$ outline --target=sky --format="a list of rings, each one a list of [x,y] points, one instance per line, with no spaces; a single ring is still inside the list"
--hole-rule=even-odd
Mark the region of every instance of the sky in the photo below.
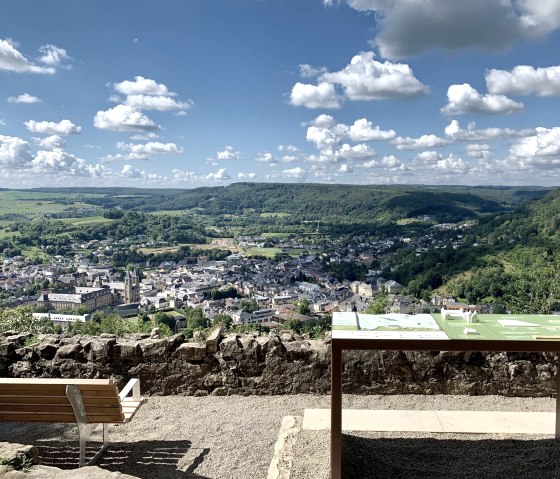
[[[0,187],[113,186],[184,188],[226,185],[235,182],[467,185],[560,185],[560,0],[248,0],[3,0],[0,6]]]

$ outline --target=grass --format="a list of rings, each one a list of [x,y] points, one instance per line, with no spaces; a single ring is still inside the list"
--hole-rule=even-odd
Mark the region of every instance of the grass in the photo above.
[[[268,233],[263,233],[261,236],[265,238],[288,238],[295,233],[282,233],[266,232]]]
[[[40,248],[32,246],[21,251],[23,256],[27,258],[31,258],[38,257],[43,261],[47,261],[51,259],[51,256],[46,253],[45,252],[45,251]]]
[[[243,254],[250,256],[254,256],[256,255],[263,256],[267,258],[273,258],[276,254],[281,252],[281,248],[261,248],[254,247],[242,249]]]
[[[114,222],[114,219],[105,218],[101,216],[91,216],[93,217],[70,218],[66,218],[59,220],[66,223],[77,226],[89,224],[108,223]]]

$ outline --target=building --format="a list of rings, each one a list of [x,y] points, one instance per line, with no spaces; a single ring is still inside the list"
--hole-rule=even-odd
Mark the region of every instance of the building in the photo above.
[[[37,300],[37,306],[45,307],[47,310],[74,309],[83,306],[92,311],[109,306],[113,304],[113,294],[109,288],[100,288],[76,287],[74,293],[62,293],[44,292],[40,294]]]

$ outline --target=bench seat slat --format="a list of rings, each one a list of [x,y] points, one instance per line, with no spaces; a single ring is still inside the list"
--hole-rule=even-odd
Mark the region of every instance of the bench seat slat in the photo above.
[[[0,412],[6,413],[9,412],[28,412],[61,413],[74,413],[72,406],[70,404],[66,405],[40,404],[12,404],[10,405],[2,405],[0,408]],[[94,414],[103,413],[113,414],[114,413],[120,413],[121,409],[120,405],[116,404],[106,404],[86,407],[86,414],[89,416]]]
[[[64,405],[70,405],[69,399],[65,396],[0,396],[0,409],[2,409],[4,404],[44,404],[46,403]],[[114,398],[92,397],[83,397],[83,401],[85,406],[106,404],[109,400],[114,402]]]
[[[77,423],[74,414],[63,414],[59,413],[55,414],[36,413],[38,414],[28,413],[0,413],[0,421],[7,422],[36,422],[59,423]],[[117,414],[96,414],[98,415],[89,416],[90,423],[122,423],[127,420],[123,414],[115,415]]]
[[[46,386],[42,388],[23,386],[16,386],[18,387],[5,388],[0,385],[0,397],[5,396],[32,396],[55,397],[66,397],[66,391],[65,387],[59,386]],[[118,397],[118,392],[115,386],[107,386],[100,389],[83,389],[80,385],[80,390],[82,397]]]
[[[23,385],[35,385],[44,386],[45,384],[54,385],[61,385],[65,386],[71,384],[88,387],[88,386],[95,387],[106,385],[115,385],[114,381],[111,379],[82,379],[40,378],[0,378],[0,389],[4,386],[9,386],[18,384]]]

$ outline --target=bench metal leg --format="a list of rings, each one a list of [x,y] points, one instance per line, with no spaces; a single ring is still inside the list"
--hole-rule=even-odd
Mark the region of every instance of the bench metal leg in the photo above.
[[[68,385],[66,388],[66,394],[73,408],[75,415],[78,428],[80,453],[79,466],[80,467],[86,466],[86,444],[88,439],[99,424],[89,422],[85,409],[80,391],[78,387],[74,385]],[[104,423],[103,426],[103,445],[95,455],[87,464],[91,465],[95,464],[107,448],[109,444],[108,424]]]

